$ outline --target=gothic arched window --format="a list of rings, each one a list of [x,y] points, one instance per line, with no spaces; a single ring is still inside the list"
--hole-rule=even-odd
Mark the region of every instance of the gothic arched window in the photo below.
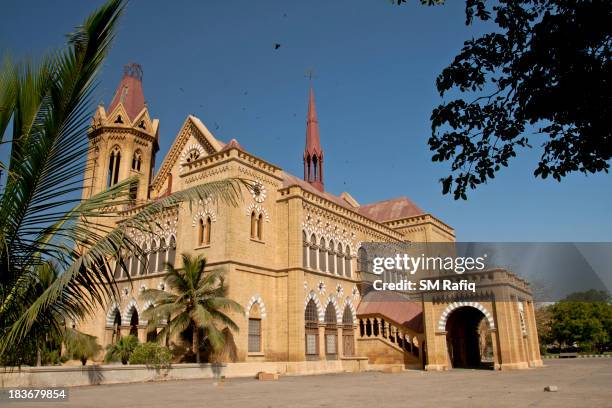
[[[324,238],[321,238],[319,245],[319,269],[324,272],[328,271],[327,270],[327,258],[326,247],[326,243]]]
[[[198,245],[203,245],[204,243],[204,239],[205,227],[204,222],[202,218],[200,218],[198,222],[198,242],[197,240]]]
[[[305,310],[305,352],[307,360],[314,360],[318,359],[319,350],[318,317],[317,306],[313,299],[310,299]]]
[[[256,238],[257,234],[257,220],[256,216],[255,211],[252,211],[250,221],[251,221],[250,228],[250,237],[252,238]]]
[[[309,245],[307,239],[306,233],[302,230],[302,239],[303,243],[302,247],[302,251],[303,267],[306,268],[308,267],[308,247]]]
[[[119,146],[114,146],[110,154],[109,166],[108,171],[108,179],[107,186],[110,187],[117,183],[119,180],[119,173],[121,157],[121,152]]]
[[[204,224],[204,244],[209,245],[211,241],[211,235],[212,221],[210,216],[208,216],[205,223]]]
[[[325,315],[325,348],[326,358],[329,360],[333,359],[337,359],[337,321],[336,310],[332,302],[329,302],[326,308]]]
[[[342,321],[342,326],[343,356],[353,356],[355,347],[354,338],[353,318],[353,314],[348,304],[347,304],[344,309]]]
[[[141,170],[142,158],[142,154],[140,150],[139,149],[134,152],[134,153],[132,161],[132,170],[140,171]]]
[[[153,241],[151,245],[151,249],[148,255],[148,273],[151,274],[156,272],[157,270],[157,247],[155,241]]]
[[[334,249],[335,249],[334,245],[335,245],[333,240],[330,240],[328,252],[328,268],[330,273],[335,274],[336,272],[336,268],[335,253]]]
[[[248,352],[250,353],[254,352],[257,353],[262,351],[261,342],[262,333],[261,326],[262,321],[261,316],[260,308],[258,303],[254,303],[251,307],[249,312],[248,327]]]
[[[160,246],[157,255],[157,271],[163,271],[165,268],[165,264],[167,261],[167,250],[166,243],[164,238],[163,237],[160,241]]]
[[[345,247],[345,276],[350,277],[352,276],[351,253],[350,255],[350,246],[347,244]]]
[[[257,219],[257,237],[260,241],[263,240],[263,214],[259,214],[258,218]]]
[[[336,259],[337,263],[336,268],[336,272],[339,276],[344,274],[344,263],[343,252],[343,248],[341,243],[338,243],[336,255]]]
[[[357,254],[358,259],[357,268],[358,266],[358,271],[363,272],[367,271],[367,253],[365,249],[366,248],[360,247]]]
[[[309,267],[312,269],[317,269],[317,255],[316,242],[316,238],[314,234],[312,234],[311,237],[310,241],[309,254]]]
[[[176,253],[176,240],[174,236],[172,236],[168,247],[168,251],[167,261],[170,265],[174,265],[175,261]]]

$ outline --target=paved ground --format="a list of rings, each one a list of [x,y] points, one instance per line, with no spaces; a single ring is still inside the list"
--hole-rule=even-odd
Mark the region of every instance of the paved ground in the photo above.
[[[376,407],[512,407],[612,407],[612,359],[573,359],[569,360],[546,360],[546,368],[516,371],[453,370],[449,372],[430,372],[412,371],[394,374],[371,372],[365,373],[293,377],[283,377],[277,382],[261,382],[251,379],[231,379],[218,386],[213,380],[198,380],[78,387],[70,389],[70,401],[62,404],[42,403],[12,403],[6,407],[102,407],[106,408],[117,407],[169,408],[176,407],[250,407]],[[546,385],[558,385],[559,391],[554,393],[542,391]]]

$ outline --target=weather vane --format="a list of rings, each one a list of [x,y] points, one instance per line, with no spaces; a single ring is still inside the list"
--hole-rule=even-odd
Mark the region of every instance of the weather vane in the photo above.
[[[314,71],[315,70],[311,68],[306,71],[305,77],[308,78],[311,83],[312,81],[313,80],[311,79],[316,78]]]

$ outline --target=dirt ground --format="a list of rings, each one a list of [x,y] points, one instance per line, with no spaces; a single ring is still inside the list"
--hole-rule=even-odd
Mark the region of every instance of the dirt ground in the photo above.
[[[21,402],[9,403],[6,407],[100,407],[104,408],[117,407],[167,408],[176,407],[250,407],[352,407],[521,407],[612,407],[612,358],[600,359],[545,360],[545,368],[516,371],[453,370],[448,372],[407,371],[395,374],[375,372],[310,376],[283,376],[277,381],[259,381],[252,379],[229,379],[220,383],[213,380],[198,380],[77,387],[69,389],[69,401],[59,404],[44,402],[29,403]],[[546,385],[556,385],[559,392],[543,392]]]

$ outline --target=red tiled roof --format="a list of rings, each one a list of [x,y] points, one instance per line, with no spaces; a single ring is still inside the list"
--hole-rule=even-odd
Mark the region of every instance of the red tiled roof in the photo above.
[[[387,221],[401,219],[424,214],[424,212],[409,199],[406,197],[399,197],[392,199],[386,200],[370,204],[360,206],[357,210],[360,214],[381,223]]]
[[[360,316],[378,314],[419,333],[423,333],[423,310],[421,302],[412,300],[399,293],[391,291],[376,291],[372,290],[363,297],[357,309],[357,315]]]

